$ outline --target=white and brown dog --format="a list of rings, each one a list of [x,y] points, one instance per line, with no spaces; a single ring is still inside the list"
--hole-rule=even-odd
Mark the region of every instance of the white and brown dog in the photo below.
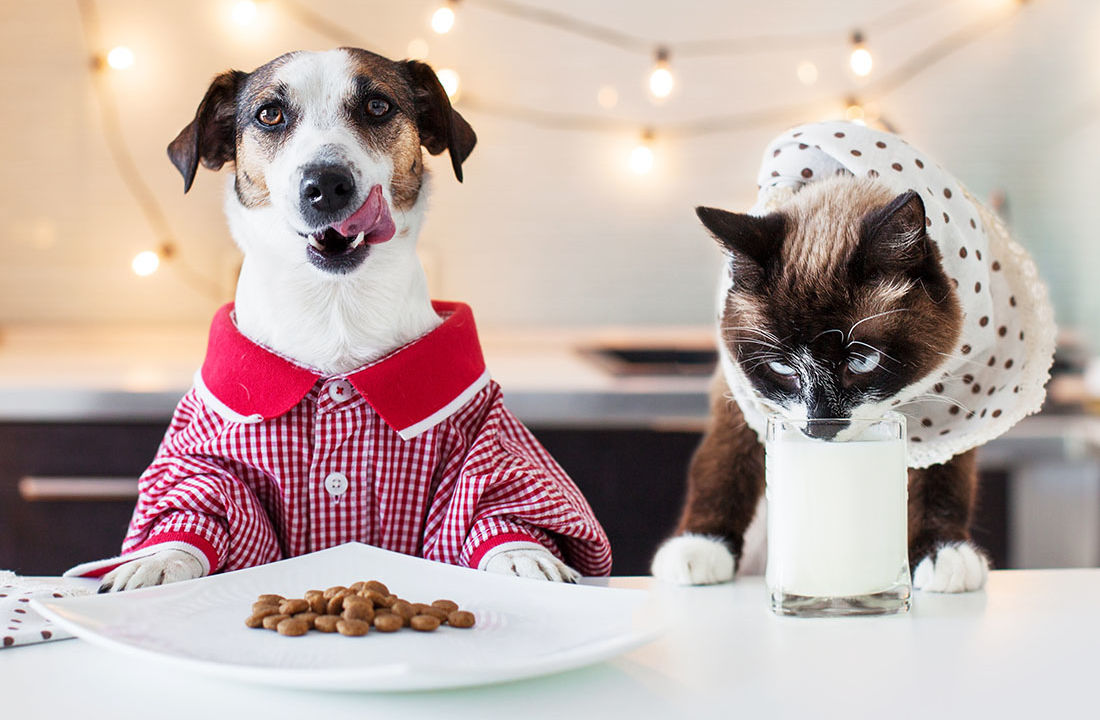
[[[500,404],[499,391],[483,369],[468,307],[431,302],[415,249],[426,202],[426,174],[421,147],[436,155],[448,151],[456,178],[477,140],[469,124],[453,109],[432,68],[418,61],[395,62],[361,49],[287,53],[250,73],[227,71],[213,80],[193,119],[167,149],[189,190],[200,162],[213,171],[232,163],[225,206],[233,237],[244,255],[235,301],[216,318],[207,359],[191,393],[181,402],[161,450],[141,482],[141,494],[122,556],[73,569],[69,574],[102,575],[101,591],[127,590],[252,565],[353,540],[481,569],[560,581],[609,571],[610,553],[605,535],[578,490],[528,432]],[[335,424],[343,466],[314,474],[326,438],[316,438],[333,402],[348,399],[359,414],[360,431]],[[265,393],[278,395],[305,376],[288,402],[253,412],[237,406]],[[229,400],[240,381],[237,365],[258,366],[242,400]],[[455,374],[454,365],[473,367],[448,390],[431,390]],[[403,423],[392,420],[406,402],[422,412]],[[472,350],[462,358],[450,357],[449,337]]]

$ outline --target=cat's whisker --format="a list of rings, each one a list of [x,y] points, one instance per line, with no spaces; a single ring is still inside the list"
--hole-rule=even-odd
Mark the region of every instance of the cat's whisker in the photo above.
[[[972,412],[970,408],[963,403],[953,398],[938,395],[928,394],[922,394],[902,403],[895,407],[902,407],[926,401],[938,401],[957,406],[962,410],[968,413]]]
[[[860,324],[884,316],[900,312],[909,312],[910,308],[894,308],[896,309],[886,311],[869,316],[862,319],[853,324],[847,333],[846,340],[850,341],[852,333]]]
[[[853,345],[861,345],[870,349],[880,354],[880,355],[900,364],[900,361],[876,347],[868,343],[860,341],[852,341],[848,344]]]
[[[811,344],[824,335],[835,332],[840,334],[843,339],[844,335],[844,331],[840,329],[830,329],[822,332],[817,335],[811,340]]]

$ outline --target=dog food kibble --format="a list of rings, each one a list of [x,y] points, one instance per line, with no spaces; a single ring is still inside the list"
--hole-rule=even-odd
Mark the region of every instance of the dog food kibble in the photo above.
[[[376,615],[374,621],[374,626],[378,631],[385,632],[395,632],[399,630],[404,626],[405,622],[403,618],[393,613],[386,612]]]
[[[300,636],[305,634],[311,629],[311,623],[306,620],[295,617],[288,617],[279,622],[276,629],[279,634],[286,636]]]
[[[337,630],[341,635],[350,636],[362,636],[368,633],[370,626],[368,622],[362,620],[350,619],[340,619],[336,625]]]
[[[425,632],[435,631],[440,626],[441,622],[439,618],[431,615],[417,615],[410,620],[409,625],[415,630]]]
[[[292,615],[310,610],[310,603],[303,599],[285,599],[279,606],[279,611],[284,614]]]
[[[340,616],[334,615],[321,615],[314,619],[314,629],[315,629],[321,632],[332,633],[337,631],[337,623],[341,620]]]
[[[476,624],[474,613],[460,609],[454,601],[439,598],[430,604],[413,603],[390,592],[388,587],[379,581],[357,581],[348,587],[337,585],[323,590],[307,590],[302,598],[288,598],[275,594],[261,594],[252,607],[252,613],[244,620],[247,627],[275,630],[282,636],[293,637],[305,635],[311,630],[354,637],[367,635],[372,625],[380,633],[393,633],[406,626],[421,632],[431,632],[446,624],[459,628],[470,628]]]
[[[432,601],[431,605],[442,610],[448,614],[457,611],[459,608],[458,604],[450,600],[442,599]]]
[[[475,622],[475,616],[470,611],[456,610],[448,614],[447,621],[450,626],[457,628],[469,628],[474,626]]]
[[[283,614],[276,614],[272,615],[268,615],[262,619],[262,625],[264,629],[274,630],[281,621],[290,617],[289,615]]]

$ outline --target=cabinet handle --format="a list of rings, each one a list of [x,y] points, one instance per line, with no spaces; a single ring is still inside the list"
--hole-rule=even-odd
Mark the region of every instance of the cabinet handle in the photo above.
[[[116,477],[71,477],[25,476],[18,481],[19,495],[27,502],[115,501],[134,500],[138,494],[138,482],[136,478]]]

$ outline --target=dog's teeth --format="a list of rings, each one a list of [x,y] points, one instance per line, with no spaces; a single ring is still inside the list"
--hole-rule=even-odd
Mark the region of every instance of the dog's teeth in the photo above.
[[[350,248],[356,248],[362,244],[365,238],[365,231],[361,231],[357,236],[355,240],[350,244]]]
[[[309,243],[314,247],[319,250],[324,251],[325,249],[323,245],[316,237],[310,235],[309,239]]]

